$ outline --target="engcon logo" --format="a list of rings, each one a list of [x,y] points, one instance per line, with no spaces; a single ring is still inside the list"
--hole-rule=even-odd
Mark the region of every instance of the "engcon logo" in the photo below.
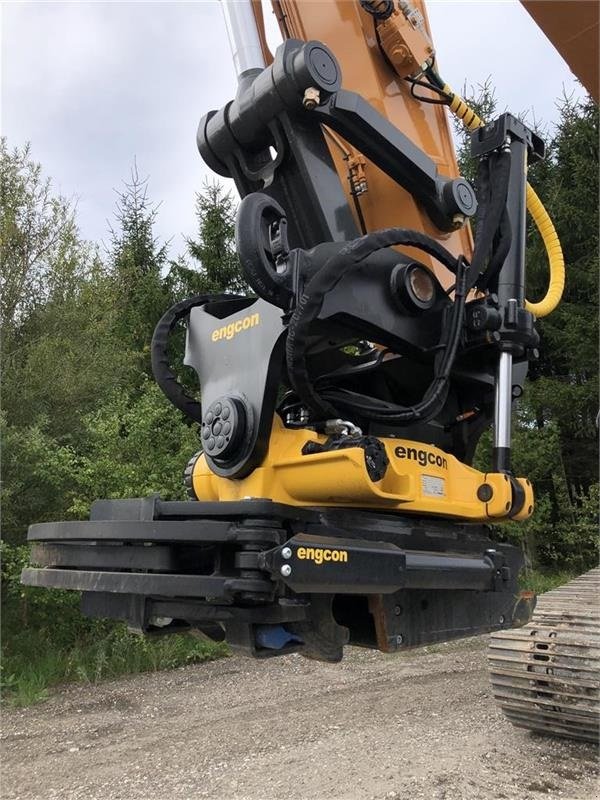
[[[447,459],[441,455],[433,452],[411,447],[397,446],[394,451],[396,457],[416,461],[420,466],[424,467],[428,465],[435,466],[446,469],[448,468]]]
[[[213,330],[211,338],[214,343],[223,339],[230,340],[236,335],[260,324],[260,317],[259,313],[254,313],[234,322],[229,323],[229,324]]]
[[[344,550],[331,549],[325,548],[299,547],[296,552],[297,558],[301,560],[312,560],[317,566],[327,562],[348,563],[348,552]]]

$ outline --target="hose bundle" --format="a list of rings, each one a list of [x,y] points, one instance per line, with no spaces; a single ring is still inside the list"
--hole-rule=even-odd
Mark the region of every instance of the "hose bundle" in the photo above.
[[[340,410],[366,419],[400,425],[405,425],[415,421],[431,419],[438,413],[446,399],[450,373],[458,347],[468,286],[467,277],[469,266],[462,258],[457,259],[435,240],[419,232],[400,228],[392,228],[366,235],[348,244],[337,254],[331,257],[308,283],[289,322],[286,353],[290,383],[302,402],[319,418],[337,417]],[[308,339],[311,327],[319,315],[326,294],[331,291],[348,271],[359,267],[363,261],[378,250],[396,245],[412,246],[422,250],[438,260],[456,275],[455,298],[449,322],[442,334],[435,361],[434,378],[420,402],[412,406],[403,406],[378,400],[344,389],[332,387],[318,393],[309,375],[307,361]]]

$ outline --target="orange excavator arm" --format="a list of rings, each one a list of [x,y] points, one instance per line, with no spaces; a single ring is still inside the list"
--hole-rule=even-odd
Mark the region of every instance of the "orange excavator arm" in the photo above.
[[[357,2],[320,2],[318,15],[313,0],[273,0],[273,7],[283,38],[315,39],[324,43],[336,54],[344,77],[344,88],[359,93],[431,158],[442,176],[455,177],[459,174],[447,115],[443,106],[416,102],[411,95],[411,86],[403,77],[418,68],[413,52],[419,59],[431,59],[434,51],[425,5],[421,0],[410,3],[420,17],[418,27],[414,28],[406,22],[404,15],[398,9],[387,23],[381,24]],[[410,193],[330,130],[326,132],[330,151],[356,217],[358,227],[368,231],[393,227],[401,217],[404,225],[438,238],[455,255],[472,253],[471,229],[457,221],[457,231],[442,234]],[[267,48],[260,2],[253,2],[266,64],[273,59]],[[445,270],[430,260],[430,265],[444,283],[449,280]],[[394,63],[389,59],[388,54],[394,54]]]
[[[599,86],[600,67],[599,62],[600,47],[599,28],[600,4],[595,0],[521,0],[523,6],[564,59],[573,73],[580,81],[593,98],[598,101],[600,95]]]
[[[320,3],[317,15],[313,0],[271,0],[284,39],[320,40],[335,52],[342,68],[345,88],[360,94],[432,160],[441,176],[456,177],[458,172],[451,134],[444,104],[472,131],[484,123],[436,73],[435,51],[424,0],[362,0],[353,3],[341,0]],[[440,240],[452,253],[472,254],[471,230],[458,214],[454,231],[441,233],[412,195],[336,134],[325,128],[329,148],[359,228],[364,232],[391,227],[401,217],[408,226]],[[572,2],[535,0],[523,4],[592,95],[598,95],[598,2]],[[527,186],[527,207],[542,237],[548,255],[550,274],[548,291],[542,301],[525,304],[538,317],[550,313],[560,300],[564,285],[564,264],[559,241],[550,218],[532,187]],[[266,64],[273,61],[266,42],[260,0],[252,0],[263,57]],[[445,270],[426,258],[427,263],[444,285],[451,282]]]

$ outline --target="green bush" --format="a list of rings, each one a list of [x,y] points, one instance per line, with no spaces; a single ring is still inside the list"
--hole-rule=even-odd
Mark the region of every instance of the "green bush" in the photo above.
[[[25,587],[19,583],[21,570],[29,562],[29,547],[2,543],[2,594],[3,606],[1,683],[3,700],[13,705],[22,706],[47,699],[50,688],[66,681],[83,681],[93,683],[123,674],[171,668],[221,657],[228,653],[226,645],[199,640],[186,633],[156,637],[145,637],[130,633],[123,623],[87,619],[80,614],[78,593]]]

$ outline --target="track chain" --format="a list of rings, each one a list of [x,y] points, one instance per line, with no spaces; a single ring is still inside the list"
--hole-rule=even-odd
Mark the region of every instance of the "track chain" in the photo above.
[[[516,726],[557,736],[598,742],[600,723],[600,568],[596,568],[567,584],[541,596],[531,621],[522,628],[499,631],[492,634],[488,655],[489,669],[494,696],[508,719]]]

